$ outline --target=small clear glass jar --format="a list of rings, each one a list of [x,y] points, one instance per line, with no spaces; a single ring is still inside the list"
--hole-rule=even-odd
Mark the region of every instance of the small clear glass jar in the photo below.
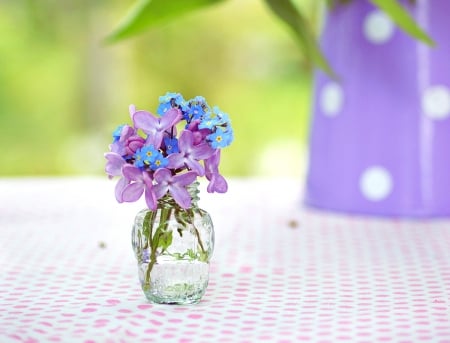
[[[139,279],[144,293],[148,300],[154,303],[169,304],[190,304],[199,302],[206,290],[209,279],[209,262],[213,252],[214,244],[214,230],[212,221],[208,213],[197,206],[198,196],[198,183],[194,183],[187,188],[192,198],[192,203],[190,209],[182,209],[169,194],[160,199],[156,210],[143,209],[136,215],[132,231],[132,245],[138,264]]]

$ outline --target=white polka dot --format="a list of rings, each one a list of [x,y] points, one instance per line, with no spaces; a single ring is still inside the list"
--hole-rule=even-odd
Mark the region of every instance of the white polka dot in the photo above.
[[[371,42],[375,44],[381,44],[386,42],[392,37],[394,30],[395,26],[391,19],[383,12],[379,10],[375,10],[366,16],[364,23],[364,33],[367,39]]]
[[[360,189],[365,198],[372,201],[379,201],[384,199],[391,193],[393,186],[392,178],[389,172],[385,168],[378,166],[372,166],[365,170],[361,176],[360,181]]]
[[[338,114],[342,107],[344,98],[343,88],[338,84],[334,82],[330,82],[323,87],[320,96],[320,105],[322,110],[325,115],[330,116],[334,116]]]
[[[422,109],[424,113],[428,116],[433,119],[444,119],[450,116],[450,91],[447,87],[443,86],[432,86],[425,90],[422,96]]]

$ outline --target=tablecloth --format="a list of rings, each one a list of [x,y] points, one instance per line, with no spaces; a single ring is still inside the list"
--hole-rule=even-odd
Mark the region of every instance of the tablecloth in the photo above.
[[[114,198],[114,182],[100,177],[66,177],[62,178],[3,178],[0,183],[0,342],[181,342],[427,342],[450,343],[450,220],[408,220],[366,217],[329,213],[302,207],[302,181],[290,178],[276,179],[231,179],[227,194],[208,194],[202,190],[200,206],[210,213],[215,224],[216,246],[211,265],[210,284],[202,301],[197,305],[181,306],[151,304],[144,298],[137,277],[137,267],[131,247],[131,226],[134,216],[145,203],[117,204]]]

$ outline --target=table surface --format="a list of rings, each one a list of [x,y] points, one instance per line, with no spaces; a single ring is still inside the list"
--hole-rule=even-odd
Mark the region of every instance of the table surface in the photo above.
[[[0,342],[274,342],[450,342],[450,220],[411,221],[336,214],[301,208],[301,181],[292,179],[236,179],[229,181],[229,193],[212,195],[202,192],[200,206],[210,212],[215,225],[216,246],[211,265],[210,284],[202,301],[198,305],[178,306],[150,304],[142,294],[137,276],[137,269],[131,247],[131,223],[144,202],[117,205],[113,195],[115,182],[95,177],[80,178],[22,178],[0,179]]]

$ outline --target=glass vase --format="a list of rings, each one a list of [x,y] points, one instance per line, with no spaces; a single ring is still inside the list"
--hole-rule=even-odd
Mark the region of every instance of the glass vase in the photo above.
[[[168,304],[190,304],[199,302],[206,290],[209,279],[209,262],[213,252],[214,244],[214,232],[213,225],[210,215],[204,210],[199,208],[197,204],[198,196],[198,183],[187,187],[193,200],[190,208],[184,209],[177,204],[169,194],[158,201],[158,205],[155,211],[144,209],[137,213],[132,230],[132,245],[138,264],[138,273],[142,289],[147,299],[153,303]]]

